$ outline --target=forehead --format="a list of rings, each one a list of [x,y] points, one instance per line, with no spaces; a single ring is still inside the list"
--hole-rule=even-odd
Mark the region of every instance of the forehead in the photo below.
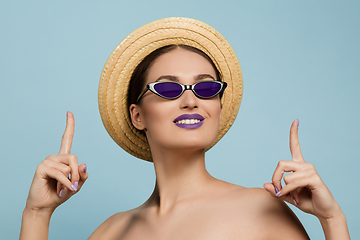
[[[172,75],[176,76],[180,79],[192,79],[200,74],[208,74],[212,76],[216,80],[216,74],[215,70],[210,62],[205,58],[197,53],[181,48],[177,48],[158,57],[149,68],[147,78],[147,82],[151,82],[163,75]]]

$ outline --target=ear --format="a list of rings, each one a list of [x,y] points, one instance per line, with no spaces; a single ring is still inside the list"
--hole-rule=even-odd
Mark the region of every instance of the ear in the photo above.
[[[143,130],[145,129],[145,125],[142,116],[141,107],[135,104],[131,104],[131,106],[129,108],[130,115],[133,126],[139,130]]]
[[[222,118],[223,106],[221,102],[220,103],[220,116],[219,123],[221,123]]]

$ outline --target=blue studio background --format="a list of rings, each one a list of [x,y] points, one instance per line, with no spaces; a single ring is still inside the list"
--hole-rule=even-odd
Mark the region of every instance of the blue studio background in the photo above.
[[[352,239],[360,239],[359,218],[359,173],[360,65],[360,1],[241,1],[219,0],[147,1],[24,1],[2,1],[0,8],[0,101],[0,174],[1,178],[0,205],[0,239],[18,239],[22,213],[34,172],[38,164],[48,155],[58,153],[67,111],[73,111],[76,121],[76,127],[72,152],[78,156],[80,163],[87,163],[90,177],[81,191],[55,211],[51,222],[49,239],[86,239],[106,219],[114,213],[133,208],[143,203],[152,192],[155,178],[152,164],[136,159],[117,146],[108,135],[101,122],[97,104],[97,88],[101,71],[108,57],[117,44],[133,30],[151,21],[170,16],[181,16],[199,19],[214,27],[229,41],[238,56],[242,68],[244,81],[244,94],[239,114],[232,128],[218,144],[206,154],[208,170],[217,178],[248,187],[262,187],[263,183],[271,180],[272,173],[279,160],[289,160],[288,138],[291,121],[300,118],[299,137],[305,159],[313,164],[341,206],[347,218]],[[322,229],[317,219],[292,207],[312,239],[324,239]]]

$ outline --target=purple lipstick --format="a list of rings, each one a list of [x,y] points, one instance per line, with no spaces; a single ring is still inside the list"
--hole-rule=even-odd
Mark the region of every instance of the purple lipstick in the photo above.
[[[199,114],[184,114],[182,115],[181,115],[174,120],[175,125],[181,128],[188,129],[195,129],[200,127],[203,123],[204,117]]]

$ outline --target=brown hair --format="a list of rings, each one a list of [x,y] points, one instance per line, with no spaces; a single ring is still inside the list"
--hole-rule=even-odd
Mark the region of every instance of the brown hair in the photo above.
[[[221,77],[220,73],[211,59],[211,58],[202,51],[194,47],[186,45],[178,44],[180,45],[168,45],[160,48],[154,51],[145,57],[142,61],[135,69],[130,80],[128,92],[127,107],[129,110],[130,104],[137,104],[137,99],[143,90],[145,86],[145,81],[147,77],[148,70],[152,65],[155,60],[162,55],[175,49],[180,48],[194,52],[202,56],[210,62],[214,69],[216,73],[216,80],[221,82]],[[222,93],[220,96],[221,97]]]

